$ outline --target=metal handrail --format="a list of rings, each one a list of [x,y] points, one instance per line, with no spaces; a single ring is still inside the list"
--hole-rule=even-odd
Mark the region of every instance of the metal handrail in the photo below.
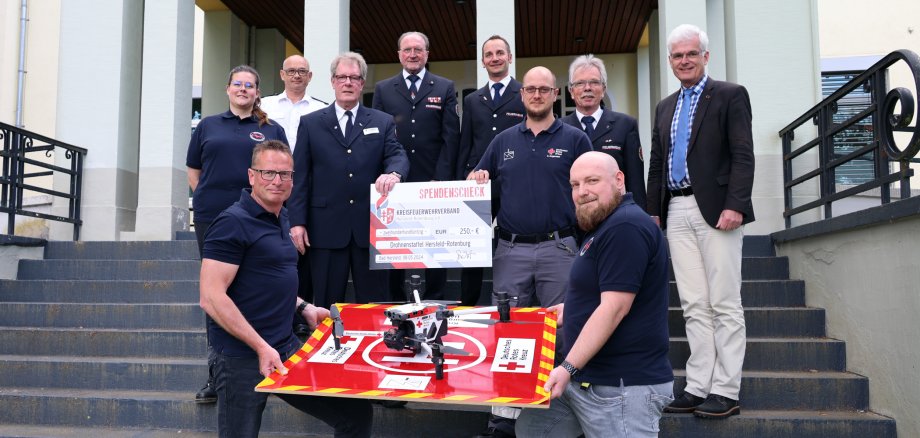
[[[916,90],[920,90],[920,58],[915,52],[908,50],[898,50],[890,53],[779,131],[782,141],[785,209],[783,214],[786,228],[790,228],[792,216],[823,206],[825,220],[833,217],[832,203],[873,189],[880,189],[881,204],[891,203],[891,184],[900,183],[900,199],[910,198],[910,179],[913,174],[910,164],[918,162],[915,157],[920,149],[920,132],[917,125],[909,126],[914,116],[917,101],[910,90],[902,87],[887,90],[887,75],[889,67],[900,62],[905,62],[913,77]],[[835,172],[837,167],[871,153],[875,164],[873,179],[838,192],[835,183]],[[873,129],[873,142],[841,156],[835,155],[835,136],[871,116]],[[867,108],[838,123],[832,121],[840,100],[860,87],[869,92],[871,99]],[[819,177],[820,193],[818,199],[793,207],[793,187]],[[818,149],[819,166],[798,176],[793,177],[793,160],[816,148]],[[794,131],[809,122],[817,126],[817,136],[793,150]],[[894,143],[894,132],[913,133],[905,148],[901,149]],[[889,162],[898,162],[898,172],[890,173]],[[901,109],[898,114],[893,113],[899,104]]]
[[[65,143],[10,125],[0,123],[0,139],[4,145],[0,154],[2,161],[2,175],[0,175],[0,213],[6,213],[8,222],[7,235],[15,235],[15,216],[25,216],[73,224],[73,239],[78,240],[82,222],[80,211],[84,161],[87,149]],[[25,191],[32,191],[66,199],[68,203],[68,216],[61,216],[27,210],[23,208],[23,195]],[[66,175],[69,179],[68,191],[60,191],[29,184],[31,178],[55,175]],[[63,149],[63,158],[69,162],[69,166],[60,166],[34,159],[38,153],[51,158],[57,149]],[[43,169],[42,171],[26,173],[26,165]]]

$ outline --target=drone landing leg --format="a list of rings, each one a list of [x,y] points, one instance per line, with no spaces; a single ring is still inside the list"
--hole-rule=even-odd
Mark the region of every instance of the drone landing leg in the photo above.
[[[438,344],[434,344],[432,347],[432,362],[435,366],[435,370],[436,380],[443,380],[443,374],[444,356]]]

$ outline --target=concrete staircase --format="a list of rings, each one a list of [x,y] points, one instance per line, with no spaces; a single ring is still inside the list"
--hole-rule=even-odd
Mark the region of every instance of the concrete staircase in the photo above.
[[[204,316],[197,304],[198,259],[194,238],[186,233],[181,241],[159,242],[48,242],[44,260],[21,260],[18,280],[0,280],[0,406],[0,437],[115,437],[216,436],[216,406],[194,404],[193,395],[206,378]],[[689,415],[665,415],[661,423],[662,437],[896,437],[894,420],[868,411],[869,379],[845,371],[845,343],[825,337],[824,310],[804,307],[804,282],[788,279],[788,261],[774,255],[768,236],[754,236],[745,238],[742,294],[746,309],[748,342],[742,390],[742,415],[725,420],[702,420]],[[485,428],[488,408],[410,403],[405,409],[386,409],[375,405],[375,436],[412,436],[471,437]],[[329,427],[271,398],[263,420],[263,436],[331,435]],[[684,385],[683,368],[689,353],[676,291],[672,284],[670,319],[672,365],[676,367],[678,389]],[[449,285],[453,294],[459,294],[455,272]]]

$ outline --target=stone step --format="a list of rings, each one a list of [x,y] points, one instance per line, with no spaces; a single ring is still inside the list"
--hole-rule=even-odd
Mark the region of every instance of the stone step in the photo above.
[[[200,262],[196,260],[38,260],[20,260],[19,264],[18,279],[25,280],[47,279],[52,280],[148,280],[152,281],[163,280],[198,280],[200,269]]]
[[[138,389],[194,393],[208,375],[205,359],[165,359],[64,356],[26,356],[0,355],[0,367],[4,372],[0,377],[0,387],[31,387],[80,390],[130,390]],[[851,373],[822,371],[808,372],[791,372],[745,371],[742,380],[742,406],[754,409],[802,409],[825,410],[868,409],[868,378]],[[676,370],[675,386],[682,389],[685,384],[684,370]]]
[[[194,280],[122,280],[118,281],[106,280],[0,280],[0,302],[53,302],[86,303],[100,302],[113,303],[197,303],[199,298],[198,281]],[[800,280],[755,280],[742,282],[742,301],[745,307],[805,307],[805,295],[804,282]],[[452,299],[459,298],[460,284],[458,280],[448,280],[446,288],[446,296]],[[673,307],[681,306],[675,282],[671,282],[670,289],[669,305]],[[489,305],[489,296],[483,293],[479,305]],[[488,280],[484,282],[484,290],[491,290],[492,282]]]
[[[197,302],[189,303],[40,303],[22,302],[10,303],[0,302],[0,314],[4,315],[3,324],[12,327],[58,327],[152,329],[195,329],[203,327],[204,313]],[[823,309],[807,308],[745,308],[746,333],[752,337],[820,337],[825,335],[825,313]],[[683,313],[680,308],[669,308],[670,335],[675,336],[685,336]]]
[[[846,371],[846,350],[844,341],[825,338],[749,338],[747,340],[743,371]],[[686,338],[670,337],[669,359],[674,369],[684,369],[690,354],[690,348]]]
[[[773,438],[836,438],[897,437],[896,424],[893,419],[875,413],[862,411],[770,410],[750,410],[742,408],[741,415],[721,420],[709,420],[698,418],[689,414],[664,414],[660,422],[660,438],[768,437]]]
[[[198,260],[199,256],[196,241],[190,241],[91,241],[85,242],[49,241],[45,247],[44,257],[46,260],[57,259],[123,260]]]
[[[199,282],[195,280],[168,281],[90,280],[0,280],[0,302],[45,302],[68,303],[197,303],[199,299]]]
[[[10,326],[37,327],[68,327],[114,329],[122,328],[129,329],[192,329],[204,327],[205,313],[197,303],[181,303],[173,304],[157,303],[153,304],[123,303],[33,303],[23,302],[21,303],[0,303],[0,314],[4,315],[3,324]]]
[[[744,312],[747,337],[799,337],[813,338],[825,336],[825,310],[818,308],[793,308],[783,307],[767,308],[745,307]],[[685,322],[682,309],[671,307],[669,311],[669,332],[670,336],[686,337]]]
[[[805,307],[805,283],[801,280],[790,280],[776,279],[774,280],[743,280],[741,290],[742,303],[745,308],[756,307]],[[676,284],[671,280],[670,286],[669,307],[680,307],[680,300]]]
[[[73,426],[85,429],[97,425],[95,438],[104,431],[121,427],[136,431],[146,428],[155,432],[165,429],[201,434],[216,429],[216,410],[214,405],[196,405],[186,393],[140,391],[128,392],[116,391],[3,388],[0,392],[0,401],[6,408],[0,412],[1,433],[21,425],[50,430]],[[701,419],[685,414],[664,414],[661,425],[661,437],[896,437],[895,422],[887,417],[859,410],[758,410],[743,404],[741,415],[718,421]],[[483,429],[487,416],[485,408],[454,405],[427,405],[411,403],[402,409],[385,409],[375,405],[374,437],[397,437],[413,436],[406,430],[435,431],[439,437],[473,436]],[[270,398],[263,419],[262,434],[283,433],[303,433],[307,436],[328,436],[332,431],[320,422],[291,408],[275,398]],[[113,435],[104,436],[166,436],[162,435]],[[50,436],[38,434],[25,436]]]
[[[52,259],[50,260],[20,260],[19,265],[18,278],[23,280],[46,279],[65,280],[69,279],[82,280],[166,280],[197,280],[201,264],[195,260],[107,260],[85,259],[66,260]],[[742,276],[748,280],[785,280],[789,278],[788,258],[783,257],[755,257],[742,259]],[[448,274],[459,279],[459,272]],[[673,272],[670,272],[670,280],[674,279]]]
[[[80,427],[174,429],[197,431],[216,431],[216,406],[212,404],[201,405],[194,402],[192,392],[155,391],[117,391],[92,389],[86,390],[0,387],[0,405],[5,406],[0,412],[0,425],[39,425],[49,427],[74,425]],[[407,424],[418,431],[446,431],[441,436],[472,436],[484,429],[488,416],[488,407],[439,404],[433,405],[410,403],[403,409],[388,409],[374,405],[374,437],[406,437]],[[332,430],[322,422],[298,411],[272,396],[264,411],[261,433],[298,433],[331,435]]]
[[[39,327],[9,328],[0,326],[0,352],[11,355],[108,357],[178,359],[203,359],[206,353],[206,337],[202,328],[197,330],[138,330],[116,329],[59,329]],[[844,371],[846,362],[844,342],[830,339],[788,338],[748,338],[744,369],[762,371]],[[683,369],[690,353],[686,338],[671,338],[669,358],[674,369]]]
[[[177,231],[175,241],[186,241],[190,240],[192,241],[196,241],[196,235],[194,231]],[[761,236],[765,237],[769,238],[769,236]]]
[[[62,426],[5,425],[0,424],[0,437],[9,438],[104,438],[173,438],[177,437],[192,438],[217,438],[217,431],[194,431],[179,429],[174,429],[102,428]],[[316,437],[325,437],[332,438],[333,434],[315,433],[263,433],[259,437],[277,438]]]

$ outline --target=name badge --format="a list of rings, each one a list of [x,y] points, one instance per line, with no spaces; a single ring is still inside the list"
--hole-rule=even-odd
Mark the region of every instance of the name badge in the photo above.
[[[362,131],[364,135],[377,134],[379,133],[379,129],[376,127],[369,127],[371,128],[366,128]]]

